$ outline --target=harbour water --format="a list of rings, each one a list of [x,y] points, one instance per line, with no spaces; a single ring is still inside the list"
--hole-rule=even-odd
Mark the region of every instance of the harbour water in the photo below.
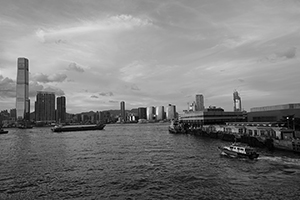
[[[168,124],[120,124],[118,125],[107,125],[103,131],[96,131],[53,133],[50,128],[16,129],[10,129],[8,134],[0,135],[0,199],[210,199],[299,199],[300,193],[300,155],[288,152],[270,152],[259,148],[260,158],[254,161],[221,157],[217,147],[230,143],[224,141],[182,134],[176,135],[168,133]]]

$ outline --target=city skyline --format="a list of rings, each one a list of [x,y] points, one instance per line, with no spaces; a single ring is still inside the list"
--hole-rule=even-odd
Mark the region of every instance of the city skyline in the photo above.
[[[92,1],[84,2],[67,1],[62,2],[57,0],[40,2],[36,0],[13,1],[1,1],[0,14],[0,110],[16,108],[17,57],[29,58],[29,94],[31,111],[34,111],[34,99],[38,91],[54,92],[58,96],[66,96],[67,113],[77,113],[93,110],[119,109],[121,100],[126,102],[126,109],[174,104],[178,112],[186,109],[186,103],[194,100],[196,94],[203,94],[206,107],[213,105],[229,110],[233,110],[232,93],[237,90],[243,102],[243,109],[249,111],[253,107],[299,102],[300,96],[299,83],[299,51],[300,41],[299,30],[300,4],[296,1],[208,1],[149,1],[137,0],[121,2],[117,1]]]

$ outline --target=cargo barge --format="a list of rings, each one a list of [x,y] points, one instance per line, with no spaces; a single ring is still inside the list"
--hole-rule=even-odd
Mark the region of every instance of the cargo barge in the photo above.
[[[66,125],[68,126],[57,125],[50,129],[54,132],[66,132],[81,131],[98,130],[103,130],[105,126],[105,124],[95,124],[91,125]]]

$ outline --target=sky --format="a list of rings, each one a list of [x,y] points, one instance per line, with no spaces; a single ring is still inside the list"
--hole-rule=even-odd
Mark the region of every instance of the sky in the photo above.
[[[15,97],[18,57],[25,57],[29,59],[29,90],[32,110],[33,110],[37,91],[46,91],[55,92],[56,96],[65,95],[68,113],[120,109],[120,102],[125,101],[126,109],[141,107],[175,105],[178,112],[188,108],[187,104],[195,101],[195,94],[203,94],[205,107],[212,106],[221,107],[228,111],[233,111],[233,92],[237,90],[242,100],[242,107],[247,111],[254,107],[300,102],[300,61],[299,57],[300,37],[300,0],[294,0],[132,0],[0,0],[0,110],[15,108]]]

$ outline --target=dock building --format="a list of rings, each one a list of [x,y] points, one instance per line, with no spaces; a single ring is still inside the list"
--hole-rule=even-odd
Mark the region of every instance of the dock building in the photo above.
[[[291,117],[291,121],[294,118],[300,118],[300,103],[292,103],[290,104],[285,104],[268,106],[258,107],[251,108],[249,113],[247,115],[249,123],[250,122],[277,122],[287,118],[287,117]]]

